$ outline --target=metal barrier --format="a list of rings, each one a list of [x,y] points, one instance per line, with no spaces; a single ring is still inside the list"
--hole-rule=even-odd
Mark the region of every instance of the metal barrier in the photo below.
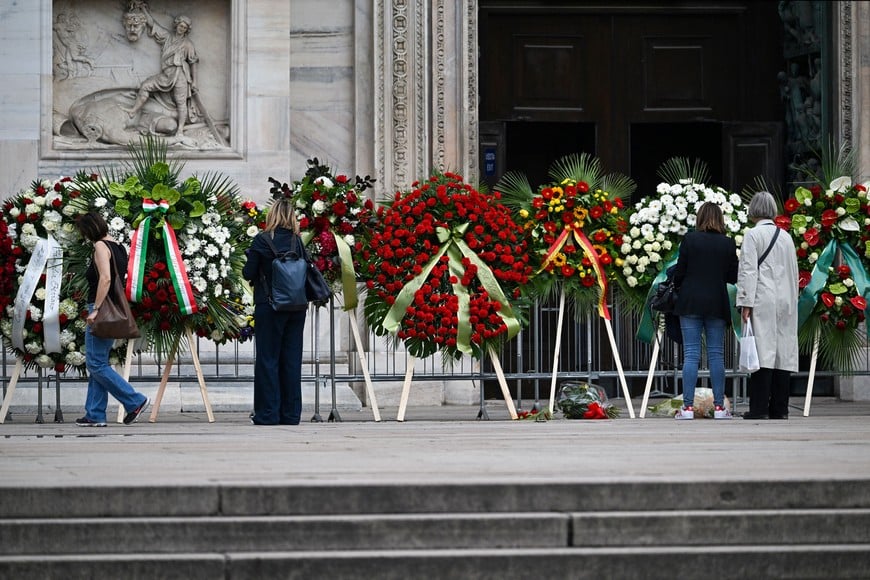
[[[549,396],[558,308],[548,304],[535,304],[530,313],[530,325],[502,349],[501,364],[518,407],[522,408],[524,399],[531,399],[538,408]],[[329,308],[310,310],[303,370],[303,382],[332,386],[332,419],[338,415],[335,409],[335,384],[340,383],[362,383],[364,379],[349,332],[336,332],[336,326],[346,314],[332,302]],[[622,396],[617,384],[618,375],[610,351],[610,345],[600,320],[595,313],[565,314],[558,380],[583,380],[601,384],[614,399]],[[241,389],[253,384],[253,342],[218,345],[209,340],[197,338],[196,343],[205,380],[239,385]],[[615,303],[611,306],[614,333],[623,367],[633,397],[640,396],[648,375],[652,346],[635,339],[639,315],[622,311]],[[415,361],[414,380],[480,381],[481,414],[485,414],[484,399],[502,397],[495,384],[496,376],[488,364],[465,358],[445,368],[439,355]],[[403,382],[406,370],[406,356],[390,339],[369,334],[363,337],[369,376],[374,383]],[[666,339],[661,346],[654,374],[653,396],[678,395],[682,356],[680,346]],[[140,352],[134,356],[130,382],[158,382],[163,372],[163,361],[148,353]],[[79,376],[29,371],[19,378],[19,385],[36,384],[39,389],[41,419],[42,385],[53,380],[56,387],[57,408],[60,409],[60,385],[67,382],[83,382]],[[731,397],[741,397],[745,392],[745,376],[736,370],[736,341],[732,332],[726,336],[726,370],[731,382]],[[189,352],[177,356],[171,380],[181,383],[196,383],[198,379]],[[824,395],[838,372],[817,367],[815,394]],[[16,360],[4,351],[0,363],[4,396]],[[866,356],[855,375],[870,375],[870,353]],[[808,372],[802,371],[793,375],[793,381],[806,383]],[[319,420],[320,391],[317,387],[315,406]],[[709,374],[701,371],[698,378],[705,381]],[[808,367],[808,357],[802,357],[802,367]],[[700,368],[707,367],[703,359]]]

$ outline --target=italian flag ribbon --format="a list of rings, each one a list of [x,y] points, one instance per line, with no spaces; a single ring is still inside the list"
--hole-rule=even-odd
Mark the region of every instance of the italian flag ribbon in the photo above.
[[[461,284],[461,279],[464,275],[465,268],[462,264],[463,256],[477,267],[477,277],[484,291],[501,306],[497,314],[501,317],[508,329],[507,338],[513,338],[520,331],[520,324],[496,277],[489,267],[463,240],[463,235],[470,224],[466,223],[451,230],[438,226],[436,233],[441,246],[419,274],[404,286],[384,319],[383,327],[390,332],[396,332],[416,294],[426,281],[435,265],[445,255],[449,258],[448,267],[450,274],[456,278],[457,282],[452,284],[453,290],[458,299],[458,309],[457,348],[462,352],[470,355],[474,352],[471,345],[472,327],[470,320],[470,296],[467,287]]]
[[[604,267],[597,252],[588,238],[580,228],[569,225],[565,227],[559,236],[548,249],[539,272],[545,269],[567,243],[571,243],[571,235],[589,261],[596,274],[599,288],[598,312],[601,317],[610,320],[611,316],[606,302],[607,298],[608,282]]]
[[[170,206],[166,200],[155,201],[150,199],[144,199],[142,206],[145,217],[133,233],[129,258],[126,291],[128,299],[132,302],[141,302],[146,278],[146,261],[151,222],[154,217],[161,218],[168,210]],[[182,314],[193,314],[197,312],[197,307],[178,244],[174,230],[166,220],[162,220],[162,231],[167,264],[178,301],[179,309]]]

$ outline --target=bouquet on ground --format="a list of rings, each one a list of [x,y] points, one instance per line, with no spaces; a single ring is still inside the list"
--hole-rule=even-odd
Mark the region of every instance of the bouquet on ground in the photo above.
[[[86,292],[72,285],[73,269],[68,267],[67,258],[73,249],[84,247],[75,225],[75,218],[87,207],[79,202],[80,192],[72,178],[65,177],[58,180],[36,180],[28,188],[4,202],[2,227],[5,234],[0,245],[2,292],[0,303],[3,307],[0,328],[6,348],[29,368],[54,369],[57,373],[73,369],[85,374],[84,340],[86,309]],[[78,180],[96,179],[95,175],[80,175]]]
[[[357,306],[357,273],[359,252],[368,242],[375,219],[374,203],[364,195],[366,190],[373,187],[374,180],[370,176],[349,178],[342,174],[334,175],[331,169],[314,158],[309,160],[305,176],[290,187],[269,177],[273,186],[270,191],[275,198],[284,196],[293,198],[302,239],[313,262],[331,287],[341,286],[344,300],[344,308],[349,310]]]
[[[599,386],[581,382],[575,383],[564,383],[560,389],[557,401],[557,405],[567,419],[612,419],[618,417],[620,410],[610,403],[604,389]]]
[[[697,160],[693,163],[683,158],[672,158],[664,163],[657,173],[664,180],[658,184],[655,194],[644,197],[636,204],[628,217],[629,227],[623,238],[621,249],[622,265],[618,272],[618,279],[621,291],[629,307],[638,311],[645,306],[647,297],[657,279],[664,278],[663,271],[675,261],[681,239],[694,227],[697,210],[706,202],[716,203],[722,210],[727,234],[735,239],[736,246],[740,247],[747,222],[747,209],[740,195],[731,193],[720,187],[706,185],[710,178],[706,164]]]
[[[245,239],[241,220],[237,219],[241,206],[236,186],[226,177],[213,173],[181,179],[182,164],[174,160],[167,161],[167,143],[156,138],[143,138],[138,144],[129,146],[132,160],[121,173],[111,171],[106,177],[79,185],[86,205],[99,211],[109,223],[111,233],[118,241],[131,243],[127,282],[127,294],[141,331],[158,353],[165,354],[176,349],[189,332],[205,336],[238,336],[236,300],[244,291],[241,269],[244,263]],[[71,257],[79,272],[78,283],[84,288],[84,264],[89,254],[74,252]]]
[[[706,418],[713,419],[715,409],[713,392],[712,388],[706,387],[696,387],[693,404],[694,414],[694,418]],[[679,395],[669,399],[666,399],[647,408],[647,415],[673,418],[677,411],[683,407],[683,396]],[[724,407],[730,410],[731,406],[730,399],[726,396],[724,399]]]
[[[368,248],[363,250],[364,270],[368,292],[365,301],[365,319],[378,336],[394,334],[414,357],[425,357],[440,351],[452,359],[468,354],[479,358],[498,348],[519,331],[521,323],[515,308],[522,287],[528,282],[531,270],[522,228],[514,222],[510,212],[500,201],[500,195],[483,193],[468,184],[457,173],[437,173],[422,181],[414,182],[410,191],[397,193],[392,202],[378,211],[379,220]]]
[[[530,285],[524,289],[534,298],[549,298],[562,292],[578,306],[585,309],[597,303],[601,316],[609,316],[606,305],[608,284],[623,263],[619,253],[627,227],[624,212],[623,198],[630,195],[636,185],[628,178],[618,174],[604,175],[599,160],[585,154],[566,156],[554,163],[549,173],[554,182],[533,190],[524,174],[507,173],[496,187],[505,196],[505,203],[514,209],[529,245],[532,266],[536,272]]]
[[[867,301],[870,297],[870,283],[867,272],[870,265],[870,209],[867,186],[854,181],[855,163],[853,151],[844,146],[835,151],[832,147],[821,151],[821,174],[807,167],[802,168],[812,184],[807,187],[800,186],[783,204],[784,213],[775,218],[777,225],[790,233],[795,243],[799,273],[799,337],[802,350],[809,353],[818,335],[820,356],[824,365],[847,373],[853,369],[864,343],[858,325],[868,316]]]

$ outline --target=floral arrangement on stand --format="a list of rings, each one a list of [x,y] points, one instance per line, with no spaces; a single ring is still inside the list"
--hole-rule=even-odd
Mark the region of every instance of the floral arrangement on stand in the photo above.
[[[777,225],[790,233],[795,243],[799,270],[799,338],[802,351],[811,351],[817,339],[822,364],[847,373],[853,369],[863,343],[859,325],[870,313],[867,309],[867,301],[870,296],[870,280],[867,275],[870,264],[870,207],[867,185],[854,182],[851,176],[855,173],[854,153],[843,145],[838,150],[828,146],[821,154],[821,174],[806,167],[802,168],[812,185],[797,187],[793,195],[783,203],[784,212],[775,219]]]
[[[368,248],[361,250],[366,281],[365,318],[377,336],[394,334],[414,357],[425,357],[440,351],[448,361],[467,354],[479,359],[496,351],[520,330],[521,321],[515,307],[522,287],[527,283],[532,272],[523,231],[500,200],[500,195],[480,192],[455,173],[439,172],[424,180],[414,182],[410,191],[398,192],[392,202],[378,209],[379,219]]]
[[[248,243],[239,216],[241,203],[236,186],[226,177],[214,173],[180,179],[182,164],[175,160],[167,161],[167,144],[158,138],[147,137],[128,147],[132,158],[120,174],[113,171],[98,180],[79,184],[83,202],[101,213],[110,225],[110,233],[123,243],[130,242],[130,260],[127,288],[133,312],[148,344],[160,354],[172,353],[185,342],[188,333],[217,338],[240,336],[236,299],[244,293],[241,272]],[[71,252],[72,263],[81,265],[77,270],[83,275],[86,252]],[[86,285],[82,275],[76,281],[81,286]]]
[[[630,195],[635,186],[632,180],[619,174],[604,175],[599,160],[585,154],[566,156],[554,163],[549,173],[554,182],[533,190],[524,174],[507,173],[495,187],[504,194],[505,203],[515,210],[529,245],[532,265],[536,273],[526,290],[530,297],[546,299],[563,292],[582,310],[597,304],[602,317],[606,307],[608,283],[623,264],[619,253],[628,224],[624,216],[623,198]]]
[[[623,262],[618,278],[622,295],[630,308],[640,310],[645,306],[648,294],[657,278],[663,278],[663,271],[675,261],[680,241],[690,229],[694,228],[697,210],[707,201],[715,203],[722,209],[727,232],[740,247],[748,220],[746,207],[742,197],[717,186],[708,186],[710,176],[706,164],[698,160],[692,162],[684,158],[672,158],[665,162],[657,172],[662,181],[658,184],[655,194],[642,198],[634,207],[628,217],[629,227],[623,238],[623,243],[620,251]]]
[[[80,204],[81,193],[72,177],[64,177],[57,180],[36,180],[29,188],[3,202],[3,240],[0,244],[0,253],[3,257],[2,319],[0,329],[5,347],[28,368],[52,369],[59,373],[74,370],[85,373],[84,339],[86,308],[86,293],[72,284],[74,269],[69,267],[67,258],[72,251],[83,246],[74,221],[87,205]],[[82,175],[80,179],[97,179],[96,175]],[[117,362],[117,353],[113,350],[112,361]]]
[[[332,170],[315,158],[307,160],[308,167],[303,178],[289,186],[270,177],[272,198],[290,197],[294,200],[301,236],[314,265],[320,270],[328,284],[334,289],[341,287],[345,310],[353,310],[357,304],[357,274],[359,252],[368,243],[376,217],[374,203],[366,197],[364,192],[373,186],[374,179],[369,176],[350,178],[343,174],[334,175]]]

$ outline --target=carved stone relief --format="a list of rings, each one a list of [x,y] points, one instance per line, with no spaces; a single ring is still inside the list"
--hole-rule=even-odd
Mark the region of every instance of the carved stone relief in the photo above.
[[[191,150],[221,150],[229,147],[229,46],[230,0],[210,2],[151,0],[68,0],[53,2],[52,145],[55,150],[96,150],[116,148],[137,140],[140,135],[154,134],[164,136],[172,148]]]

